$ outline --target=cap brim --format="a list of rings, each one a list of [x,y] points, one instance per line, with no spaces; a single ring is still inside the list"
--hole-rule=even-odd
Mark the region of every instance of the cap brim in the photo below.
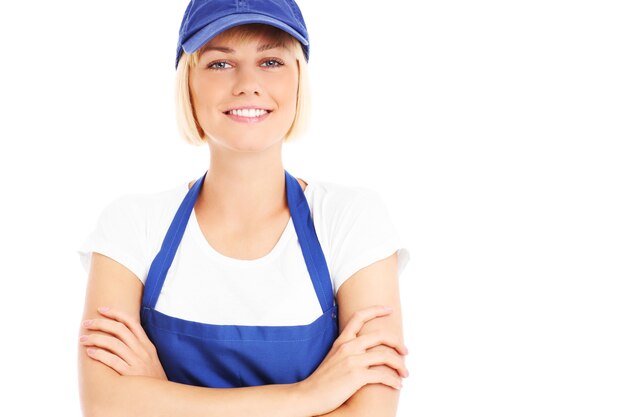
[[[189,54],[194,52],[218,34],[232,27],[244,24],[259,23],[271,25],[280,29],[288,33],[297,39],[303,44],[308,46],[308,41],[299,33],[281,21],[271,17],[264,15],[252,13],[247,13],[243,14],[234,14],[225,16],[210,23],[197,32],[186,41],[182,45],[183,50]]]

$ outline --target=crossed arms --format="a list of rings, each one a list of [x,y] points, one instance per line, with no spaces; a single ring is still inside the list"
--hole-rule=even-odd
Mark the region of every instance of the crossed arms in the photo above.
[[[243,416],[302,417],[323,416],[395,417],[400,393],[395,387],[408,373],[404,365],[404,347],[399,289],[397,275],[397,257],[395,253],[356,272],[339,289],[337,296],[339,311],[339,336],[326,358],[309,378],[296,384],[280,384],[229,389],[195,387],[166,380],[155,351],[139,325],[139,314],[143,285],[132,272],[112,259],[98,253],[93,253],[82,321],[95,319],[89,327],[81,326],[80,334],[87,337],[79,343],[78,356],[80,397],[85,417],[108,417],[127,416],[236,417]],[[111,307],[108,312],[100,313],[97,309],[102,306]],[[379,306],[392,306],[392,312],[383,311]],[[87,348],[95,349],[95,353],[87,354]]]

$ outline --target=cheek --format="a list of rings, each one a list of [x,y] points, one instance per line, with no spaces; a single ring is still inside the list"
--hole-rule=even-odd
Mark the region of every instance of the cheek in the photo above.
[[[291,74],[288,80],[284,80],[276,85],[276,89],[274,90],[280,98],[283,103],[283,105],[295,111],[296,101],[297,103],[298,83],[298,73],[296,72],[295,74]]]
[[[215,100],[215,94],[217,93],[214,86],[211,86],[211,80],[207,79],[207,77],[197,76],[190,72],[189,77],[189,91],[192,104],[197,112],[202,113],[203,109],[211,105]]]

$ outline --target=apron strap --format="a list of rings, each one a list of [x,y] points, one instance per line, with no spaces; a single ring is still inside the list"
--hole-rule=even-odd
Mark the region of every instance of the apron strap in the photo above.
[[[334,305],[334,297],[331,278],[325,258],[314,227],[313,221],[307,201],[303,191],[296,178],[292,177],[285,169],[288,202],[293,222],[310,276],[323,312],[325,312]]]
[[[164,239],[160,250],[154,259],[149,270],[148,277],[153,279],[146,279],[142,300],[142,316],[145,309],[153,309],[159,296],[167,274],[182,238],[198,195],[208,171],[198,180],[194,184],[188,192],[179,207]]]

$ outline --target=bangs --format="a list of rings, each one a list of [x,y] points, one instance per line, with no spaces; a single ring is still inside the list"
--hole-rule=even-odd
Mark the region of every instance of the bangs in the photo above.
[[[295,38],[286,32],[276,27],[265,24],[254,23],[235,26],[222,32],[212,39],[218,41],[241,43],[253,42],[259,38],[266,40],[273,45],[282,46],[295,55],[295,48],[302,48],[300,42]],[[190,55],[190,65],[194,67],[197,65],[199,58],[206,49],[208,42]]]

